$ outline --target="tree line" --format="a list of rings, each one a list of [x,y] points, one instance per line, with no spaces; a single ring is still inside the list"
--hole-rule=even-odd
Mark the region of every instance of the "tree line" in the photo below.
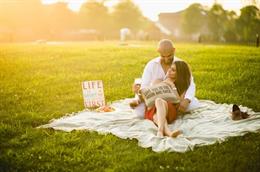
[[[109,9],[104,5],[104,1],[100,1],[90,0],[83,4],[78,12],[74,12],[68,8],[67,4],[62,2],[51,4],[43,5],[40,0],[24,0],[20,1],[0,1],[0,39],[21,40],[33,40],[39,38],[50,40],[75,39],[83,37],[85,39],[114,39],[119,37],[119,32],[120,28],[126,27],[135,32],[141,29],[149,29],[149,27],[153,27],[153,23],[143,16],[138,7],[129,0],[123,0],[113,7],[113,9]]]
[[[122,0],[111,9],[105,6],[103,1],[90,0],[84,3],[78,12],[74,12],[69,9],[66,3],[61,2],[47,5],[43,5],[40,0],[24,0],[20,1],[0,1],[0,40],[11,41],[45,39],[49,40],[78,39],[118,39],[120,28],[126,27],[135,33],[142,30],[148,33],[155,39],[162,36],[159,29],[155,25],[155,24],[143,16],[139,8],[130,0]],[[187,36],[194,34],[200,34],[201,38],[206,40],[219,41],[223,39],[227,41],[246,41],[255,39],[256,34],[260,34],[260,14],[259,9],[255,6],[247,6],[241,9],[241,14],[239,15],[232,11],[224,10],[221,5],[217,4],[208,9],[200,4],[195,3],[185,9],[181,18],[181,31]]]
[[[200,4],[196,3],[190,6],[183,12],[182,19],[182,29],[185,34],[190,35],[198,33],[201,35],[200,39],[203,39],[211,41],[225,41],[229,42],[240,41],[254,41],[257,35],[260,36],[260,11],[256,6],[252,5],[246,6],[240,9],[240,15],[237,15],[234,11],[230,11],[224,10],[220,4],[215,4],[209,9],[208,9]]]

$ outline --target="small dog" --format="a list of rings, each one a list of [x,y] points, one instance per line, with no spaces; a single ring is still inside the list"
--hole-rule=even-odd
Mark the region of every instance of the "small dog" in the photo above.
[[[246,113],[248,112],[242,112],[238,106],[239,105],[234,104],[232,110],[232,120],[236,120],[245,119],[249,117],[250,116]]]

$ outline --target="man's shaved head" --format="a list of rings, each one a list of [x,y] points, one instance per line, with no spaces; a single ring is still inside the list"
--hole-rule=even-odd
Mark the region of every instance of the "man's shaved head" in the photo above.
[[[160,53],[173,53],[174,51],[174,49],[172,41],[168,39],[163,39],[158,43],[158,47],[157,51]]]
[[[175,47],[174,49],[173,44],[171,40],[167,39],[162,39],[158,44],[158,48],[157,50],[160,54],[161,59],[160,57],[161,64],[168,65],[169,65],[173,62],[174,58]]]

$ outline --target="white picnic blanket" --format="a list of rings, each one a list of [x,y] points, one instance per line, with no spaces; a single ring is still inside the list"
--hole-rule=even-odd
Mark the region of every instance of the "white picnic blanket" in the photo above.
[[[116,109],[114,112],[107,112],[103,113],[90,111],[83,111],[65,116],[59,119],[54,119],[48,124],[37,127],[40,128],[52,128],[56,130],[61,130],[69,132],[73,130],[83,130],[96,131],[102,134],[111,133],[123,139],[138,139],[138,145],[145,148],[151,147],[153,151],[158,152],[167,151],[184,152],[192,149],[196,146],[208,145],[225,141],[228,137],[235,136],[241,136],[249,132],[260,132],[260,112],[253,112],[251,109],[239,106],[242,111],[246,111],[250,114],[250,118],[237,121],[232,121],[230,113],[232,109],[232,105],[226,104],[216,104],[215,102],[207,100],[200,100],[201,107],[186,115],[178,117],[176,121],[170,125],[170,129],[180,129],[183,133],[176,138],[166,137],[157,137],[157,128],[152,121],[138,118],[136,116],[132,111],[128,104],[129,104],[130,99],[126,99],[124,100],[117,101],[110,105]]]

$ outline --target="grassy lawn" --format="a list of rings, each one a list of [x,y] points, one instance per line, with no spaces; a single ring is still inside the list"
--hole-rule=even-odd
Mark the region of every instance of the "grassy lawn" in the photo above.
[[[12,44],[0,44],[0,171],[211,171],[260,171],[260,132],[247,134],[241,137],[234,137],[223,143],[218,143],[208,146],[198,147],[186,153],[158,153],[139,147],[136,140],[124,140],[111,135],[100,135],[95,132],[81,131],[74,131],[70,133],[48,129],[35,129],[36,126],[48,123],[51,119],[60,117],[68,113],[76,112],[83,109],[83,102],[81,86],[81,81],[100,79],[104,82],[106,101],[112,101],[132,96],[131,87],[133,79],[140,76],[145,65],[149,60],[157,56],[156,47],[156,42],[140,43],[134,42],[127,46],[121,46],[116,42],[108,42],[98,43],[92,42],[90,43],[69,43],[58,45]],[[255,111],[260,111],[260,49],[254,47],[227,45],[176,44],[176,55],[189,63],[192,69],[197,89],[196,96],[200,99],[206,99],[213,100],[219,103],[237,103],[251,108]]]

